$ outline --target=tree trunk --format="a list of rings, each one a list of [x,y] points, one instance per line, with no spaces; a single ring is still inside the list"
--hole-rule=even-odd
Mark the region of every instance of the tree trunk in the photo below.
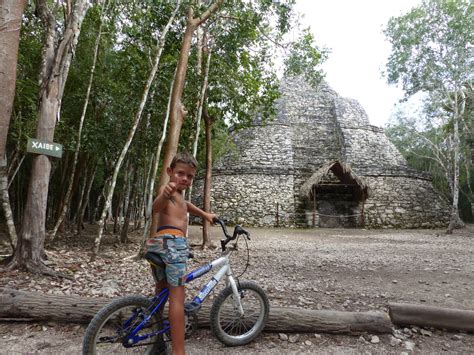
[[[204,99],[205,92],[204,87],[204,79],[201,88],[201,93],[198,98],[196,104],[196,113],[195,118],[196,130],[194,133],[193,149],[192,152],[194,158],[198,157],[197,156],[197,149],[199,141],[199,136],[201,132],[201,125],[202,107]],[[196,58],[197,56],[196,65],[196,71],[198,79],[202,78],[202,56],[204,44],[203,30],[199,27],[196,32],[197,34],[197,49]],[[191,184],[186,192],[184,192],[188,194],[188,201],[192,203],[193,188],[193,184]],[[199,4],[202,0],[197,0]],[[188,223],[189,221],[189,212],[188,214]]]
[[[0,166],[6,166],[2,162],[6,157],[6,144],[15,93],[16,81],[16,74],[18,53],[20,30],[22,19],[22,15],[26,4],[26,0],[4,0],[0,2]]]
[[[2,196],[2,205],[6,222],[8,229],[11,248],[12,248],[12,254],[17,244],[17,234],[13,218],[8,191],[8,176],[6,166],[0,166],[0,189]],[[6,164],[6,159],[4,160],[0,160],[0,164],[5,161]]]
[[[163,166],[158,186],[162,186],[168,182],[168,176],[166,173],[166,168],[169,167],[172,160],[177,151],[181,129],[186,112],[181,100],[184,87],[188,63],[190,49],[194,31],[199,26],[207,20],[218,9],[224,0],[217,0],[198,18],[194,18],[193,15],[194,14],[192,5],[188,8],[187,24],[183,39],[176,71],[176,76],[172,91],[170,113],[170,127],[167,139],[162,166]]]
[[[152,174],[151,178],[149,182],[148,191],[148,199],[146,204],[145,219],[146,221],[142,241],[137,257],[140,258],[144,253],[146,241],[150,235],[150,230],[155,231],[157,227],[157,215],[152,213],[152,206],[154,194],[154,186],[158,169],[161,153],[162,148],[164,141],[166,137],[167,129],[170,113],[170,106],[172,93],[172,89],[174,85],[174,81],[176,77],[176,70],[170,87],[169,97],[165,119],[163,125],[163,129],[161,137],[157,147],[153,162]]]
[[[211,211],[210,199],[211,193],[211,187],[212,165],[212,128],[213,120],[208,114],[206,110],[204,113],[206,140],[206,168],[204,184],[204,202],[204,211],[210,213]],[[203,220],[203,239],[202,248],[208,248],[213,246],[210,236],[209,230],[210,224],[207,220]]]
[[[168,182],[168,176],[166,173],[166,168],[169,167],[172,160],[177,151],[181,129],[185,116],[187,112],[181,102],[181,98],[184,86],[188,60],[191,42],[195,28],[192,21],[192,10],[188,10],[191,14],[191,19],[188,17],[187,25],[183,40],[177,67],[176,75],[172,89],[169,124],[170,124],[165,149],[161,173],[158,188]]]
[[[19,42],[20,30],[26,0],[5,0],[0,2],[0,191],[2,198],[2,206],[7,223],[10,241],[13,250],[17,243],[17,235],[14,224],[13,219],[8,191],[9,184],[8,181],[7,164],[6,145],[14,99],[16,83],[16,74]]]
[[[54,197],[56,199],[49,199],[50,203],[48,205],[51,211],[47,217],[47,222],[51,220],[55,223],[59,217],[64,204],[67,189],[66,182],[69,175],[69,171],[73,157],[69,152],[65,152],[59,164],[55,164],[55,169],[59,171],[57,175],[61,175],[59,185],[56,190],[58,194],[54,194],[55,190],[50,191],[50,197]],[[55,171],[51,171],[50,176],[54,176]]]
[[[265,330],[276,332],[307,332],[312,333],[317,332],[355,334],[364,332],[377,333],[391,333],[393,326],[387,314],[379,312],[357,312],[323,311],[304,309],[275,307],[271,307],[270,314]],[[29,292],[7,289],[0,289],[0,320],[19,320],[23,319],[32,320],[46,320],[85,323],[89,321],[101,307],[112,301],[111,299],[89,298],[74,296],[63,296]],[[209,327],[209,318],[210,304],[204,304],[198,315],[200,327]]]
[[[206,108],[203,113],[205,123],[206,157],[206,168],[204,184],[203,203],[204,211],[211,213],[211,205],[210,201],[211,191],[212,163],[212,127],[214,120],[208,113]],[[210,224],[207,220],[203,220],[203,239],[202,248],[209,248],[213,246],[210,236]],[[206,98],[205,94],[207,90],[209,72],[210,64],[211,52],[208,50],[207,57],[206,70],[205,70],[202,94],[203,103]]]
[[[129,159],[127,159],[124,176],[123,179],[123,183],[122,187],[119,191],[118,195],[116,198],[115,209],[113,217],[114,220],[113,231],[114,234],[118,232],[121,228],[120,218],[123,214],[124,199],[126,194],[127,186],[129,186],[128,177],[129,172],[132,165]],[[113,211],[113,199],[111,205]],[[119,227],[120,224],[120,229]]]
[[[85,323],[89,322],[101,307],[112,300],[104,298],[90,298],[75,296],[68,296],[44,294],[35,292],[29,292],[0,288],[0,320],[6,320],[11,319],[20,320],[24,319],[31,320],[43,320],[47,319],[56,321]]]
[[[209,65],[210,61],[210,54],[208,57],[204,76],[202,76],[202,66],[203,68],[202,59],[203,49],[205,41],[204,35],[202,29],[198,28],[197,32],[198,36],[197,67],[197,73],[199,78],[203,77],[200,95],[197,101],[196,110],[196,116],[195,121],[196,127],[192,153],[195,158],[197,157],[197,150],[199,141],[201,124],[202,113],[208,82]],[[193,185],[192,183],[187,191],[188,195],[188,200],[192,203],[192,195]]]
[[[90,198],[90,193],[97,169],[99,163],[95,163],[94,166],[93,170],[87,182],[85,194],[80,203],[80,208],[78,208],[77,223],[77,235],[81,235],[82,233],[84,216],[86,208],[89,204]],[[89,208],[90,210],[90,205]]]
[[[138,173],[138,169],[132,165],[131,172],[132,175],[131,180],[131,188],[130,195],[128,201],[128,205],[126,209],[126,213],[124,222],[122,228],[120,238],[120,242],[123,243],[127,243],[128,241],[128,231],[130,220],[130,219],[132,212],[132,206],[135,199],[135,195]]]
[[[61,101],[73,52],[76,47],[80,30],[87,8],[87,0],[77,0],[66,22],[66,26],[59,41],[56,29],[57,24],[52,12],[48,8],[46,1],[37,1],[37,10],[46,26],[46,33],[43,57],[43,66],[41,71],[42,85],[40,96],[40,102],[36,135],[39,140],[52,142],[56,123],[59,116]],[[48,189],[51,167],[50,159],[42,154],[33,158],[28,194],[22,224],[22,229],[13,260],[9,267],[24,266],[32,272],[41,272],[56,275],[42,263],[42,256],[44,252],[45,229]]]
[[[474,332],[474,311],[470,310],[450,309],[430,306],[396,303],[389,303],[389,315],[395,325],[414,325],[430,327],[434,327],[440,329],[460,330]]]
[[[451,211],[451,215],[450,222],[447,229],[446,233],[451,235],[454,229],[464,227],[464,224],[461,219],[459,215],[459,186],[460,164],[461,155],[460,154],[460,145],[459,126],[459,122],[461,115],[459,111],[459,99],[458,94],[456,91],[454,95],[455,97],[454,101],[453,134],[453,148],[454,152],[453,167],[453,199]],[[465,100],[462,101],[461,105],[464,105]]]
[[[103,232],[107,211],[110,206],[118,174],[125,156],[128,150],[142,116],[142,113],[146,103],[151,85],[155,77],[165,43],[167,33],[172,24],[180,6],[180,1],[177,1],[176,6],[158,41],[157,49],[154,60],[152,69],[145,85],[140,104],[134,119],[134,123],[129,133],[127,140],[116,163],[112,179],[105,201],[105,203],[99,223],[99,231],[95,240],[94,255],[98,254]]]
[[[79,210],[80,210],[86,189],[88,178],[90,172],[91,164],[92,159],[88,158],[85,162],[85,168],[81,173],[81,178],[79,182],[80,187],[79,188],[79,192],[77,196],[76,201],[75,208],[71,208],[71,213],[72,211],[70,218],[73,225],[77,224],[77,219]],[[71,205],[72,207],[72,203],[71,201]]]
[[[86,114],[89,101],[90,93],[93,81],[97,59],[101,35],[102,34],[103,18],[101,14],[99,27],[98,32],[96,39],[93,57],[93,61],[90,72],[88,86],[86,91],[85,100],[83,107],[82,113],[80,118],[80,122],[78,130],[78,138],[74,155],[72,169],[68,183],[68,187],[61,212],[51,234],[51,239],[54,239],[58,230],[62,223],[69,209],[73,187],[73,183],[76,172],[77,163],[81,145],[82,130]]]
[[[9,183],[7,188],[9,189],[13,181],[21,166],[26,156],[26,154],[24,154],[21,158],[16,167],[14,172],[13,172],[11,176],[8,176]],[[8,170],[10,170],[10,166],[9,168]],[[7,172],[8,175],[8,171]]]

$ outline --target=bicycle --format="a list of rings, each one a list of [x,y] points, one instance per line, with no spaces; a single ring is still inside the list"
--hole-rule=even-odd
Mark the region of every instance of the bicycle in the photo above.
[[[210,310],[210,326],[217,339],[227,346],[239,346],[247,344],[256,338],[263,329],[267,321],[270,307],[268,299],[263,289],[253,281],[240,281],[233,276],[230,265],[229,258],[233,249],[226,247],[228,243],[235,240],[234,248],[236,248],[239,236],[244,236],[247,248],[247,262],[244,273],[249,265],[249,252],[247,240],[251,240],[248,232],[238,225],[234,229],[233,234],[229,235],[225,224],[220,218],[214,221],[221,226],[225,239],[221,240],[221,256],[202,266],[192,271],[185,276],[185,283],[190,282],[208,273],[212,270],[218,269],[212,277],[190,303],[185,303],[185,330],[187,338],[197,327],[197,316],[202,304],[219,282],[225,277],[226,286],[215,299]],[[86,330],[83,342],[83,354],[114,353],[128,351],[134,352],[146,345],[144,354],[156,354],[165,353],[170,339],[169,333],[170,327],[168,320],[163,315],[163,309],[168,299],[169,293],[168,289],[164,289],[157,295],[150,299],[142,296],[129,296],[118,299],[105,306],[94,316]],[[148,252],[145,256],[146,260],[152,265],[162,265],[161,259],[154,254]],[[110,350],[104,349],[110,345]]]

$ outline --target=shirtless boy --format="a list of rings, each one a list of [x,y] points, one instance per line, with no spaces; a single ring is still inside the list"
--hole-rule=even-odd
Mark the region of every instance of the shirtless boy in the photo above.
[[[154,236],[147,241],[147,251],[151,250],[157,253],[166,265],[164,269],[153,268],[157,292],[169,285],[169,318],[171,329],[172,350],[173,354],[184,354],[184,299],[185,295],[184,284],[184,279],[189,251],[186,237],[187,223],[187,213],[199,216],[212,223],[216,215],[204,211],[185,200],[182,193],[190,186],[195,176],[197,166],[197,162],[192,155],[185,153],[178,153],[173,159],[166,171],[169,176],[169,183],[160,188],[158,195],[153,204],[153,212],[158,214],[158,227]]]

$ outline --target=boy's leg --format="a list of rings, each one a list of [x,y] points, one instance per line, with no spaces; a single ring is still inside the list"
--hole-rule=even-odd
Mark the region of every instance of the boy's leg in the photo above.
[[[168,283],[167,283],[166,279],[162,279],[162,280],[156,282],[155,285],[155,295],[158,295],[161,291],[167,287],[168,287]]]
[[[173,355],[179,355],[184,354],[185,329],[184,320],[184,305],[185,291],[184,286],[170,286],[169,311],[169,318],[171,329],[172,351]]]

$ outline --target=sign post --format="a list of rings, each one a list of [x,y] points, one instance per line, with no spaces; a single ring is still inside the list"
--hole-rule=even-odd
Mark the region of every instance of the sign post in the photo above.
[[[62,158],[63,148],[61,144],[49,142],[41,141],[37,139],[29,138],[27,145],[27,152],[44,155],[46,155],[58,158]]]

